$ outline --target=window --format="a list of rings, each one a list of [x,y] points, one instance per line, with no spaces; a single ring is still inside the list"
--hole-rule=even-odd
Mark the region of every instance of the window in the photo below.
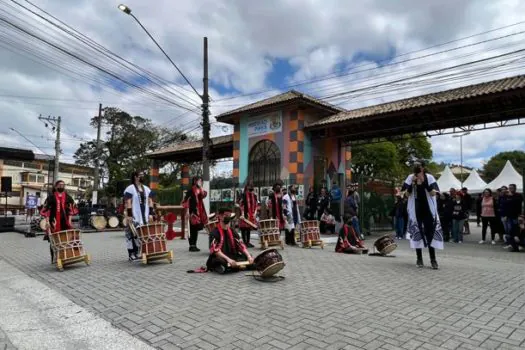
[[[253,181],[253,182],[256,187],[267,186],[271,186],[280,179],[280,171],[281,161],[279,149],[275,143],[269,140],[263,140],[253,146],[249,156],[249,176]]]
[[[83,188],[87,188],[89,185],[89,180],[85,178],[73,178],[72,183],[72,185],[78,187]]]
[[[22,173],[21,176],[21,182],[30,183],[45,183],[45,178],[43,174],[27,173]]]

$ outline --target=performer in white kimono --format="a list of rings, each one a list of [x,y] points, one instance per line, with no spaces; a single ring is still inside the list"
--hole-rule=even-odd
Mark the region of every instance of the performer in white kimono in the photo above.
[[[423,160],[414,163],[414,174],[408,176],[402,188],[402,192],[409,192],[408,209],[408,226],[407,230],[410,237],[410,244],[411,248],[416,249],[418,267],[423,267],[422,248],[428,247],[432,269],[438,269],[438,262],[437,264],[435,249],[443,249],[444,245],[443,240],[443,234],[437,210],[436,194],[438,194],[439,190],[436,180],[431,174],[425,172]]]
[[[283,212],[285,219],[285,238],[286,244],[294,246],[296,245],[295,236],[295,228],[300,224],[301,220],[296,196],[297,190],[295,185],[291,185],[289,188],[289,193],[283,196],[282,201]]]
[[[132,224],[135,227],[148,224],[150,215],[154,216],[153,201],[151,197],[151,191],[148,187],[144,185],[144,174],[141,172],[134,172],[131,177],[131,184],[124,190],[124,195],[128,226],[125,233],[126,239],[126,244],[130,261],[138,259],[138,248],[140,243],[131,227]]]

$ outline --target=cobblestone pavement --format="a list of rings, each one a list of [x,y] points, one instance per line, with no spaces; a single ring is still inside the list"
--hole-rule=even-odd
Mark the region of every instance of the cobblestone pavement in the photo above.
[[[64,272],[58,272],[50,265],[47,242],[13,233],[0,234],[0,257],[29,275],[58,290],[76,303],[96,313],[120,328],[158,348],[167,349],[405,349],[517,349],[525,347],[525,253],[511,253],[504,251],[500,245],[478,245],[479,233],[477,228],[473,228],[474,233],[466,238],[465,244],[448,244],[444,252],[437,252],[441,270],[415,268],[415,255],[404,240],[394,253],[397,257],[376,257],[335,254],[333,244],[321,249],[286,248],[282,253],[287,265],[283,272],[285,279],[277,283],[262,283],[242,273],[225,276],[210,274],[187,274],[187,270],[203,265],[207,256],[207,236],[199,236],[200,253],[188,253],[186,241],[171,241],[168,245],[176,251],[173,265],[161,261],[148,266],[127,262],[122,233],[100,233],[84,234],[83,241],[94,262],[89,268],[81,264],[66,267]],[[371,247],[375,238],[367,238],[367,244]],[[429,265],[427,254],[424,262]]]
[[[16,350],[16,349],[12,344],[6,334],[0,328],[0,350]]]

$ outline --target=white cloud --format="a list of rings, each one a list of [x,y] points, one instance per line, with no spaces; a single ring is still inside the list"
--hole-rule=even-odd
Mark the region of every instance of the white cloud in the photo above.
[[[389,53],[393,48],[396,54],[417,50],[474,33],[520,21],[525,14],[525,3],[519,0],[491,1],[450,0],[437,2],[402,0],[388,2],[376,0],[347,2],[331,1],[274,0],[261,2],[233,1],[155,1],[154,6],[145,1],[129,0],[127,4],[200,92],[202,84],[202,37],[209,37],[210,77],[215,84],[246,93],[268,88],[267,77],[272,68],[271,61],[276,58],[288,60],[297,70],[289,79],[296,81],[325,75],[342,66],[351,67],[357,54],[366,53],[365,59],[354,70],[370,69],[350,76],[324,81],[297,89],[323,96],[373,85],[381,82],[484,57],[522,45],[523,36],[517,36],[502,42],[493,42],[467,50],[446,53],[393,66],[380,66],[369,60]],[[95,132],[88,126],[90,118],[96,114],[99,100],[106,106],[118,106],[133,114],[140,114],[162,124],[171,126],[180,125],[187,130],[198,129],[199,116],[189,113],[176,119],[184,111],[135,91],[123,93],[100,86],[101,74],[85,65],[73,64],[71,59],[62,57],[52,69],[29,59],[26,51],[23,55],[1,49],[0,54],[0,131],[4,145],[33,147],[8,129],[12,127],[27,135],[45,135],[32,141],[53,148],[52,137],[37,119],[38,115],[62,115],[65,128],[63,151],[69,158],[79,144],[73,138],[92,138]],[[40,0],[38,5],[120,55],[170,82],[185,85],[183,80],[132,18],[118,11],[119,1],[95,0],[90,1]],[[423,84],[401,85],[355,94],[331,100],[348,108],[355,108],[464,84],[522,72],[518,70],[493,72],[489,75],[466,77],[459,81],[435,82],[431,88]],[[514,148],[523,149],[524,128],[516,127],[474,133],[464,139],[464,157],[469,162],[480,162],[488,153]],[[2,16],[16,15],[38,33],[58,42],[65,40],[58,31],[49,29],[42,22],[3,4],[0,8]],[[431,139],[436,158],[451,162],[459,162],[459,140],[444,136]],[[213,115],[273,94],[264,94],[212,103]],[[78,53],[87,55],[101,64],[107,61],[102,55],[95,57],[76,42],[67,41]],[[0,31],[0,44],[12,49],[12,44],[7,43],[12,32],[3,27]],[[421,53],[404,56],[402,60],[444,49],[436,48]],[[184,90],[184,98],[198,104],[198,98]],[[217,101],[227,96],[211,90],[212,97]],[[78,80],[72,79],[66,68],[82,75]],[[40,55],[45,46],[35,44],[31,47]],[[119,67],[118,74],[130,78],[129,72]],[[41,97],[36,99],[6,97],[1,95]],[[525,28],[515,27],[501,33],[511,33]],[[218,134],[225,131],[214,126],[211,133]],[[180,90],[173,84],[163,88]],[[481,49],[481,53],[465,56]],[[503,42],[510,46],[500,47]]]

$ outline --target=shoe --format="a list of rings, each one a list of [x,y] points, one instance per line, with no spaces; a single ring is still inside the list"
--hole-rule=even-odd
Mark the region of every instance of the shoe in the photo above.
[[[431,265],[432,269],[436,270],[440,268],[439,267],[437,261],[431,261]]]
[[[496,245],[496,243],[493,239],[491,243],[492,245]]]
[[[199,249],[195,246],[190,246],[189,249],[190,252],[198,252],[201,250]]]
[[[462,241],[457,242],[460,244],[461,244],[464,242]]]
[[[247,247],[250,248],[254,248],[255,246],[253,244],[249,243],[247,243]]]
[[[483,244],[486,242],[484,240],[480,240],[479,243],[479,244]]]
[[[507,245],[503,246],[503,249],[507,249],[511,247],[510,245]]]
[[[417,260],[416,265],[418,268],[423,268],[424,266],[424,264],[422,260]]]

